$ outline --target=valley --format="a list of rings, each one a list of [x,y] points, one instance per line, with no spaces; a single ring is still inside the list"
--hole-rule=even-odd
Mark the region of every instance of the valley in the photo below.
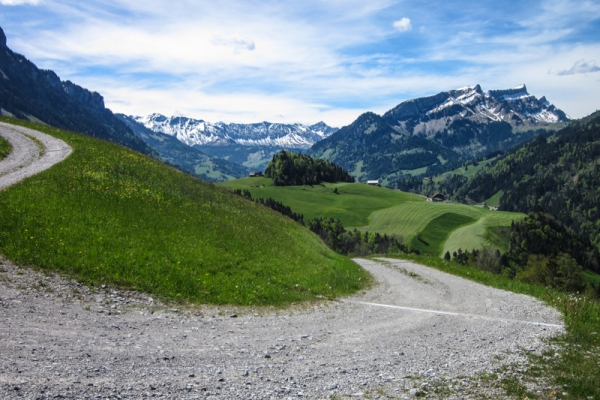
[[[218,185],[230,189],[248,189],[254,198],[272,198],[288,206],[296,213],[303,214],[305,221],[315,218],[338,218],[347,229],[357,228],[359,231],[401,236],[406,243],[410,243],[421,252],[441,256],[447,251],[453,252],[459,249],[470,250],[488,245],[503,249],[503,241],[495,239],[488,231],[491,227],[510,227],[512,222],[523,218],[524,214],[491,210],[457,203],[444,203],[428,202],[424,196],[358,183],[326,183],[310,186],[273,186],[271,178],[257,177],[224,182]],[[457,215],[468,218],[456,223],[456,218],[450,218],[441,224],[429,225],[439,217]],[[424,238],[425,243],[417,238],[428,237],[430,231],[439,236],[433,244]],[[456,230],[465,225],[470,228],[459,232],[461,240],[457,240]],[[333,193],[336,188],[338,193]]]

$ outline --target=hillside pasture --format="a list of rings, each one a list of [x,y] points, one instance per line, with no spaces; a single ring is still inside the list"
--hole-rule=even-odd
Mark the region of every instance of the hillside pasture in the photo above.
[[[0,193],[0,253],[19,264],[62,273],[91,285],[102,284],[138,290],[168,299],[197,303],[260,305],[278,305],[348,294],[367,286],[370,276],[349,259],[335,253],[306,228],[276,212],[118,145],[42,125],[7,119],[1,119],[47,133],[65,141],[73,148],[73,153],[63,162]]]
[[[409,193],[358,183],[343,183],[297,186],[272,186],[271,178],[262,178],[246,178],[220,183],[219,186],[231,189],[248,189],[254,198],[272,198],[291,208],[293,212],[303,214],[305,220],[321,217],[339,218],[345,227],[355,227],[364,226],[369,223],[369,217],[373,212],[410,201],[426,201],[423,197]],[[337,187],[339,194],[333,193]]]
[[[448,236],[453,232],[460,230],[465,225],[471,226],[475,220],[468,216],[449,212],[441,215],[430,221],[422,231],[412,238],[413,247],[417,249],[422,253],[435,255],[439,255],[443,246],[447,243]]]

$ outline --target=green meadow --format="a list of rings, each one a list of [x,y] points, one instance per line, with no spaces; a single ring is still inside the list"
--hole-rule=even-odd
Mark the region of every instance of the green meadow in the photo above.
[[[234,180],[220,183],[219,186],[230,189],[248,189],[254,198],[272,198],[290,207],[293,211],[304,215],[305,220],[321,217],[339,218],[345,227],[357,227],[367,225],[369,221],[369,216],[375,211],[411,201],[420,201],[424,200],[421,196],[389,189],[357,183],[325,183],[320,185],[306,186],[272,186],[272,179],[258,177]],[[337,187],[339,194],[333,192]]]
[[[304,215],[305,220],[320,217],[339,218],[345,227],[384,234],[401,236],[422,252],[441,256],[447,251],[453,252],[460,248],[471,250],[487,244],[501,249],[506,239],[502,236],[506,233],[498,228],[510,226],[512,221],[523,218],[524,214],[489,210],[479,207],[455,203],[439,203],[429,202],[422,196],[390,189],[357,183],[326,184],[310,186],[273,186],[271,178],[245,178],[222,183],[218,185],[230,189],[248,189],[254,197],[272,198],[290,207],[293,211]],[[336,187],[339,193],[334,193]]]
[[[9,259],[47,271],[57,271],[89,284],[107,284],[144,291],[164,298],[196,303],[255,305],[279,305],[325,297],[330,298],[354,292],[369,285],[370,276],[349,259],[333,252],[306,228],[273,211],[121,146],[46,126],[3,118],[4,121],[33,128],[66,141],[75,151],[64,161],[0,193],[0,252]]]
[[[478,166],[468,165],[465,167],[460,167],[455,169],[451,171],[446,172],[438,176],[433,180],[436,182],[438,182],[447,176],[457,175],[464,176],[468,178],[473,176],[482,169],[496,160],[499,157],[494,157],[489,159],[478,162]]]
[[[11,144],[7,141],[4,137],[0,136],[0,160],[4,159],[7,155],[11,152],[12,148]]]

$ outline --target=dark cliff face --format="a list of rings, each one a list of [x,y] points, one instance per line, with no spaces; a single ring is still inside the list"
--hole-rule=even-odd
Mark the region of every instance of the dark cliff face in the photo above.
[[[4,32],[0,26],[0,48],[2,48],[6,47],[7,41],[7,39]]]
[[[134,135],[130,128],[114,116],[110,110],[104,107],[104,101],[101,95],[83,88],[69,81],[63,82],[53,71],[40,69],[25,57],[10,50],[6,45],[6,36],[0,27],[0,46],[5,48],[0,54],[0,107],[20,119],[39,120],[50,125],[110,141],[120,144],[149,155],[156,156],[155,152],[142,140]]]

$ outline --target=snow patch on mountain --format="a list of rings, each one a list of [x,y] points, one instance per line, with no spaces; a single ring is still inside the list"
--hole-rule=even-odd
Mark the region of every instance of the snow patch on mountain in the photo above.
[[[395,127],[398,132],[410,135],[425,134],[428,138],[443,131],[456,120],[467,119],[480,123],[495,122],[505,122],[513,126],[537,126],[571,120],[566,114],[554,106],[543,97],[538,100],[535,96],[528,93],[526,85],[522,84],[514,88],[499,90],[490,90],[484,93],[480,85],[470,86],[437,94],[432,96],[405,101],[386,113],[384,117]]]
[[[322,122],[313,125],[293,124],[282,124],[265,122],[252,124],[229,124],[221,122],[211,123],[206,121],[183,117],[168,117],[157,113],[142,117],[132,116],[135,120],[154,132],[159,132],[173,136],[189,146],[200,145],[229,145],[236,144],[246,146],[271,146],[275,147],[307,149],[317,142],[333,134],[338,129],[330,127]]]

